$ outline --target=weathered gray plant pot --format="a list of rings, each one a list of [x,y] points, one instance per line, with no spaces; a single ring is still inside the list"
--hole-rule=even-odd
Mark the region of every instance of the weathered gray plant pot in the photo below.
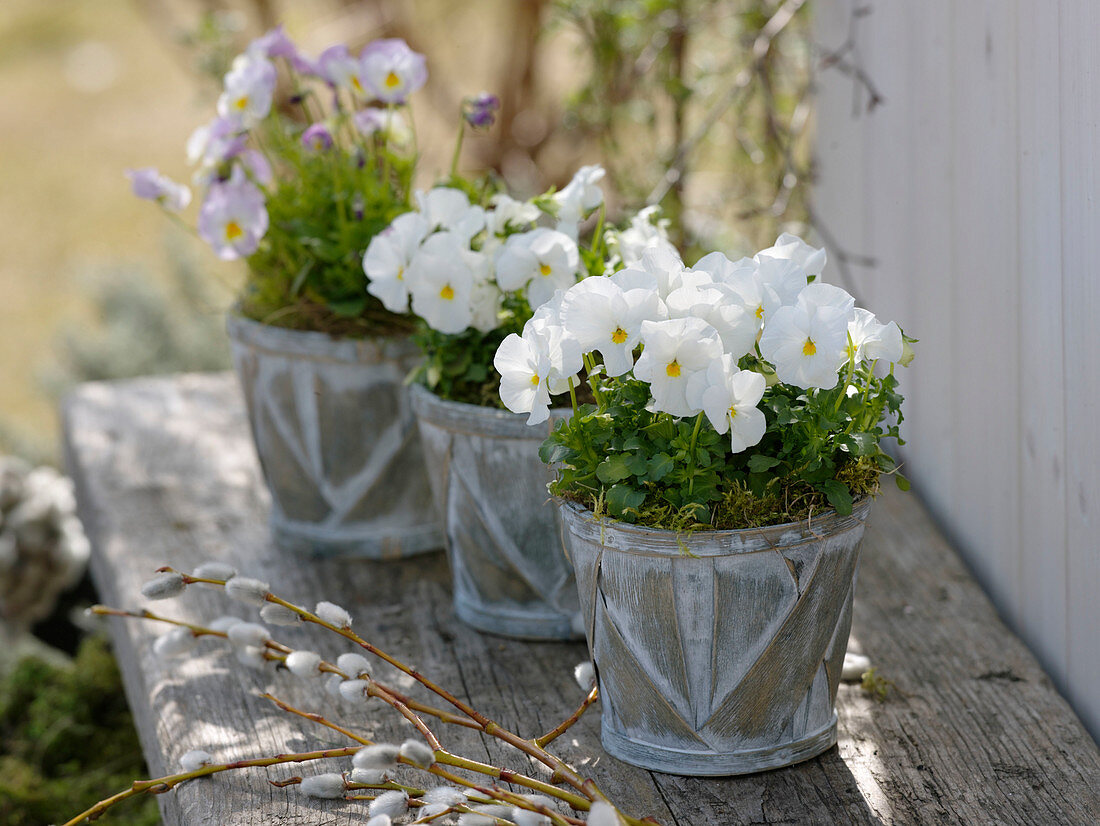
[[[442,534],[434,513],[419,437],[403,380],[420,358],[417,348],[404,338],[336,339],[324,333],[298,331],[264,325],[230,313],[227,324],[234,362],[245,398],[256,449],[272,499],[270,522],[274,540],[280,548],[311,555],[387,559],[402,557],[442,547]]]
[[[569,411],[554,411],[548,424],[539,428],[526,425],[527,417],[496,409],[442,400],[421,386],[410,388],[425,452],[432,489],[443,525],[453,578],[455,612],[461,620],[479,630],[523,639],[542,640],[580,639],[577,594],[572,569],[562,549],[557,510],[546,489],[553,475],[537,454],[553,423]]]
[[[837,742],[834,705],[849,633],[860,544],[870,500],[864,500],[845,518],[831,512],[809,522],[755,529],[684,534],[636,527],[609,519],[600,519],[574,503],[560,502],[565,544],[575,567],[588,644],[597,671],[602,703],[602,744],[611,755],[637,766],[678,775],[744,774],[792,764],[818,755]]]

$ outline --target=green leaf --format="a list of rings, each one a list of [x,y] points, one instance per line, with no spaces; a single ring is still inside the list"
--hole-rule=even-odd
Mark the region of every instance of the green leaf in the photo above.
[[[568,447],[550,439],[546,439],[539,448],[539,456],[542,461],[547,464],[553,464],[564,460],[570,452]]]
[[[911,487],[910,481],[905,477],[899,473],[895,473],[894,476],[897,487],[902,491],[909,491]]]
[[[617,484],[609,489],[604,499],[612,516],[622,516],[627,509],[638,509],[645,500],[645,493],[637,490],[627,485]]]
[[[780,460],[774,457],[760,454],[754,454],[749,458],[748,465],[750,472],[755,473],[761,473],[765,472],[779,464]]]
[[[661,452],[653,456],[648,462],[648,469],[647,480],[653,482],[658,482],[668,474],[673,469],[674,465],[673,459],[667,453]]]
[[[830,503],[836,510],[839,515],[844,516],[851,514],[852,510],[852,499],[851,494],[847,486],[838,480],[833,479],[822,483],[821,488],[826,495]]]
[[[849,439],[855,445],[855,449],[852,455],[861,456],[873,454],[877,448],[877,439],[873,434],[865,432],[857,432],[849,434]]]
[[[609,484],[621,481],[633,475],[628,464],[629,455],[625,454],[616,454],[605,459],[597,468],[597,477],[602,482]]]
[[[354,317],[360,315],[367,305],[367,300],[365,297],[340,301],[329,302],[327,306],[335,315],[343,317]]]

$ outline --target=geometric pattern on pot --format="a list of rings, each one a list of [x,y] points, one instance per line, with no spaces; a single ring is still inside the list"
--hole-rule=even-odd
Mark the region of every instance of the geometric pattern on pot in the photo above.
[[[274,539],[280,547],[313,555],[394,558],[440,548],[442,536],[433,511],[418,434],[403,380],[419,358],[417,348],[404,339],[339,340],[320,333],[295,331],[264,325],[232,315],[228,323],[235,364],[248,409],[250,424],[262,470],[272,499],[271,523]]]
[[[734,774],[785,765],[820,753],[835,741],[835,698],[849,633],[860,542],[869,502],[860,502],[850,518],[827,516],[809,526],[781,526],[759,530],[710,532],[681,536],[694,556],[683,553],[674,532],[642,529],[607,520],[597,524],[590,513],[571,503],[562,503],[567,545],[574,563],[589,646],[600,679],[605,747],[618,757],[651,768],[685,774]]]
[[[546,489],[554,474],[538,457],[538,450],[552,425],[569,411],[555,411],[547,427],[528,427],[525,416],[497,409],[443,400],[421,386],[411,388],[433,494],[444,526],[445,542],[452,571],[455,609],[459,618],[481,631],[528,639],[576,639],[581,636],[577,621],[578,601],[572,568],[562,548],[559,517]]]

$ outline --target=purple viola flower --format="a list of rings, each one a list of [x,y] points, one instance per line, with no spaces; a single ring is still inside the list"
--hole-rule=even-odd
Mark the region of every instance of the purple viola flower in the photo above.
[[[254,180],[262,186],[268,186],[273,182],[274,178],[272,167],[265,155],[256,149],[245,149],[239,156],[239,160]]]
[[[210,245],[221,260],[231,260],[248,256],[255,252],[268,227],[269,220],[263,195],[259,188],[247,179],[239,166],[234,169],[229,181],[213,183],[208,190],[200,211],[197,224],[200,237]]]
[[[234,60],[231,70],[224,78],[224,90],[217,103],[217,110],[220,117],[237,120],[244,128],[250,128],[267,116],[271,109],[277,77],[275,66],[260,53],[245,53]]]
[[[315,152],[322,152],[332,148],[334,142],[332,134],[328,127],[323,123],[319,122],[311,125],[304,131],[301,137],[302,144],[307,148]]]
[[[379,100],[389,103],[404,103],[408,96],[422,87],[428,79],[425,56],[411,50],[403,39],[377,39],[365,47],[359,57],[363,75],[370,90]]]
[[[366,137],[381,133],[386,139],[401,143],[407,141],[410,137],[409,129],[400,112],[373,107],[369,107],[354,114],[353,119],[355,126]]]
[[[346,46],[341,44],[326,49],[318,58],[319,73],[327,82],[337,89],[348,89],[356,98],[363,99],[368,95],[364,82],[361,63],[350,55]]]
[[[174,211],[179,211],[185,208],[191,201],[191,191],[187,186],[176,183],[152,167],[135,170],[126,170],[126,175],[130,179],[133,194],[141,198],[155,201],[167,210]]]
[[[500,108],[500,98],[488,92],[482,92],[478,95],[466,98],[463,102],[463,116],[470,126],[476,128],[487,128],[495,122],[495,114]]]
[[[286,33],[282,25],[279,25],[251,43],[248,48],[249,53],[258,53],[269,59],[279,57],[285,58],[297,72],[304,75],[319,75],[320,71],[316,63],[305,57]]]
[[[245,149],[245,137],[241,132],[242,126],[233,119],[220,117],[194,130],[187,143],[187,162],[201,166],[197,178],[208,178],[213,176],[213,171],[225,162],[239,155]]]

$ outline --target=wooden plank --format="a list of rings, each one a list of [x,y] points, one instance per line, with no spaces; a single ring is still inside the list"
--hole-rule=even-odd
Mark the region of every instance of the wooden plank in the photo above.
[[[1063,368],[1062,190],[1060,142],[1052,136],[1052,125],[1061,123],[1061,96],[1051,92],[1060,88],[1059,20],[1049,7],[1026,0],[1018,0],[1017,73],[1018,124],[1019,128],[1017,246],[1021,315],[1019,321],[1020,358],[1017,408],[1021,415],[1020,508],[1017,518],[1021,544],[1017,581],[1020,585],[1019,615],[1014,623],[1061,689],[1066,687],[1067,614],[1066,505],[1065,372]]]
[[[1100,441],[1095,418],[1100,407],[1100,359],[1097,355],[1097,316],[1100,311],[1100,282],[1097,275],[1097,262],[1100,258],[1100,210],[1096,204],[1100,185],[1100,57],[1095,46],[1095,33],[1100,30],[1100,6],[1091,0],[1066,0],[1060,5],[1061,111],[1062,261],[1065,370],[1066,504],[1068,652],[1068,692],[1095,734],[1100,732],[1100,646],[1096,643],[1100,624],[1100,558],[1098,534],[1100,527]]]
[[[1011,635],[915,499],[890,490],[877,502],[867,532],[853,619],[853,637],[898,689],[880,705],[852,686],[840,686],[840,748],[800,766],[742,778],[692,779],[641,772],[605,756],[600,747],[598,707],[559,743],[559,751],[634,813],[681,826],[763,823],[1100,823],[1100,757],[1094,744],[1021,642]],[[531,737],[569,714],[579,697],[569,671],[585,654],[581,644],[530,644],[480,635],[454,621],[442,554],[387,564],[308,561],[286,556],[268,544],[266,504],[233,377],[220,375],[85,385],[69,398],[65,412],[67,452],[94,551],[93,571],[105,601],[134,605],[141,582],[161,563],[185,568],[215,556],[263,577],[289,597],[309,603],[325,597],[350,608],[358,630],[407,659],[503,723]],[[403,739],[411,730],[378,706],[356,710],[310,694],[288,675],[252,672],[212,653],[175,662],[160,662],[151,651],[153,628],[117,619],[110,627],[152,771],[175,766],[183,751],[203,747],[219,758],[237,758],[324,745],[344,745],[340,737],[282,716],[254,695],[270,687],[289,701],[334,714],[377,739]],[[282,826],[363,822],[364,803],[307,801],[292,789],[277,789],[263,782],[299,772],[252,770],[192,783],[159,798],[166,823]],[[228,612],[247,617],[248,610],[204,589],[156,607],[173,616],[197,618]],[[447,745],[493,761],[505,762],[504,748],[465,731],[445,731]],[[279,637],[332,655],[342,649],[307,629],[291,629]]]

